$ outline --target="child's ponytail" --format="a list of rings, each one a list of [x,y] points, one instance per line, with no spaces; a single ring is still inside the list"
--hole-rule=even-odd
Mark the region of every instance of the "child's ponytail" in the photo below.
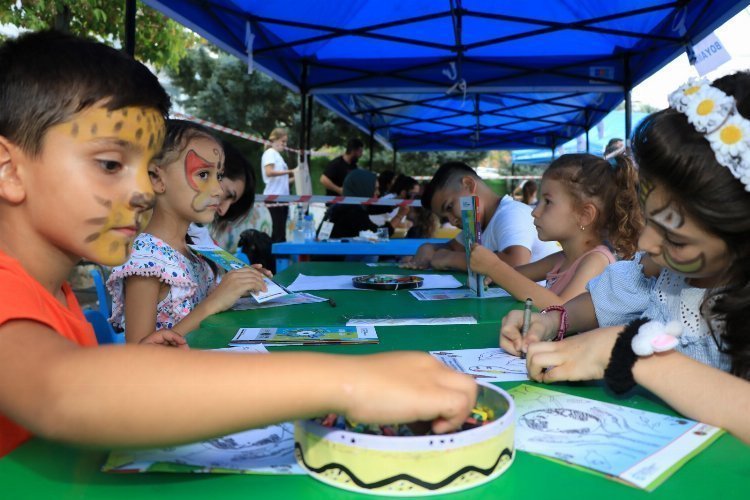
[[[605,219],[605,226],[609,242],[620,256],[631,259],[637,249],[637,243],[644,226],[644,222],[638,199],[638,173],[632,159],[625,154],[621,154],[607,160],[612,167],[616,192],[608,211],[605,207],[602,214]]]

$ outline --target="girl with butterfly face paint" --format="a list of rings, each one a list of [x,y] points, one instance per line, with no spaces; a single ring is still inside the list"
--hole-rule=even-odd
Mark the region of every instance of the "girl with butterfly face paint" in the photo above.
[[[153,214],[143,233],[136,238],[130,258],[125,264],[114,269],[107,285],[113,297],[113,325],[125,329],[127,342],[139,342],[155,331],[171,330],[181,335],[195,329],[205,317],[229,308],[242,296],[252,292],[267,289],[263,280],[265,270],[252,267],[235,270],[226,274],[218,284],[212,266],[202,257],[192,252],[187,245],[186,234],[191,223],[211,223],[214,219],[224,195],[220,181],[223,173],[224,153],[220,144],[206,129],[190,122],[177,120],[168,120],[164,146],[149,167],[149,175],[156,199]],[[154,314],[143,314],[152,310]]]

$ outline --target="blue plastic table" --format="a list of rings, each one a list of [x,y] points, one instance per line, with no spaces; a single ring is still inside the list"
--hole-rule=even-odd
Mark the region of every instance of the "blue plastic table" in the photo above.
[[[346,256],[350,255],[367,256],[401,256],[414,255],[419,247],[425,243],[442,244],[447,243],[449,239],[408,239],[404,238],[373,242],[348,239],[299,243],[286,242],[273,244],[272,252],[276,257],[276,272],[280,272],[289,266],[290,260],[301,255],[325,255]]]

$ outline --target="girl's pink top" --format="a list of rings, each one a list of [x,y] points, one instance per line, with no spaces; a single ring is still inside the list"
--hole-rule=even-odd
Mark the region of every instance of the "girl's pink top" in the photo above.
[[[572,263],[570,267],[564,271],[560,271],[565,259],[561,258],[555,265],[551,271],[546,276],[546,288],[559,296],[572,280],[580,264],[587,255],[597,252],[607,257],[609,265],[614,263],[616,259],[609,249],[604,245],[599,245],[582,255]]]

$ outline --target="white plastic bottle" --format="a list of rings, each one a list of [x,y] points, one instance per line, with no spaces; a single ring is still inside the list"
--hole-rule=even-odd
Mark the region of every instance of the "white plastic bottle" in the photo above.
[[[305,223],[303,211],[298,207],[296,220],[293,232],[293,243],[303,243],[305,240]]]
[[[316,238],[314,222],[312,215],[309,214],[305,216],[304,225],[304,240],[307,244],[307,242],[315,242]]]

